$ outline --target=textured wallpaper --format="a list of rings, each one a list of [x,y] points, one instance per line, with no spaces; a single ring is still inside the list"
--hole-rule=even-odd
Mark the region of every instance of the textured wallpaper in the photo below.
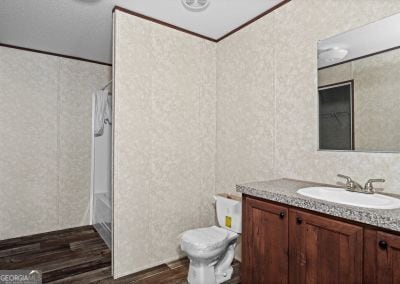
[[[214,220],[213,195],[215,191],[215,176],[216,94],[216,44],[121,12],[116,11],[114,15],[115,19],[115,35],[114,74],[115,78],[114,161],[114,251],[113,260],[114,276],[119,277],[181,257],[182,253],[179,248],[179,235],[188,229],[212,225]]]
[[[400,66],[400,49],[392,51],[354,62],[353,70],[355,85],[355,117],[356,145],[356,149],[360,149],[373,150],[377,149],[389,151],[400,151]]]
[[[400,110],[400,97],[399,93],[400,87],[400,50],[397,49],[392,51],[324,69],[318,71],[319,78],[318,85],[322,86],[336,83],[348,80],[354,80],[354,112],[355,134],[355,149],[360,151],[364,150],[371,151],[377,150],[386,151],[400,151]]]
[[[0,239],[4,239],[88,224],[89,218],[91,136],[91,93],[110,80],[111,74],[111,67],[47,55],[0,47],[0,119],[1,123],[0,132],[0,194]]]
[[[337,82],[341,82],[346,81],[353,79],[353,66],[354,61],[350,62],[330,67],[330,68],[323,69],[318,71],[318,85],[319,87],[337,83]]]
[[[400,12],[400,1],[392,0],[377,1],[373,0],[294,0],[219,43],[217,49],[218,80],[217,85],[217,163],[216,182],[218,191],[234,191],[234,184],[273,177],[284,177],[331,183],[337,183],[336,173],[348,174],[363,183],[369,178],[386,178],[385,191],[400,193],[400,154],[380,153],[358,153],[323,151],[318,151],[317,78],[317,41],[321,40],[396,13]],[[248,68],[247,62],[262,60],[265,55],[272,55],[270,61],[264,60],[264,68],[258,72]],[[261,125],[268,119],[274,124],[268,127]],[[238,125],[230,122],[230,116],[237,122],[244,121]],[[265,87],[265,81],[273,82],[272,86]],[[249,153],[253,153],[253,159],[249,159]],[[225,82],[229,82],[231,86],[226,86]],[[238,131],[241,126],[245,131]],[[260,110],[261,103],[265,106]],[[261,95],[255,97],[256,92]],[[250,119],[251,123],[244,123]],[[249,81],[253,83],[248,87]]]
[[[235,186],[239,183],[261,180],[273,179],[275,131],[275,100],[274,93],[275,87],[274,68],[275,64],[274,57],[274,17],[269,15],[218,43],[217,48],[217,147],[216,174],[216,191],[221,192],[228,192],[235,193]]]

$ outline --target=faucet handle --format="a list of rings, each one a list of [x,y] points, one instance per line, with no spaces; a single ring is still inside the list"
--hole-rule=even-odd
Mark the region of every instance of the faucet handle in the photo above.
[[[346,186],[347,190],[353,191],[355,190],[355,186],[362,187],[357,184],[359,183],[354,182],[352,178],[341,174],[336,175],[341,178],[347,179],[346,180]]]
[[[352,179],[348,176],[343,175],[341,174],[336,175],[341,178],[347,179],[346,180],[347,184],[348,183],[352,181]]]
[[[354,186],[354,182],[353,182],[352,178],[351,178],[348,176],[343,175],[341,174],[336,175],[341,178],[347,179],[346,180],[346,184],[347,190],[353,190]]]
[[[366,193],[374,193],[375,191],[373,185],[373,183],[377,182],[381,182],[381,183],[385,182],[385,179],[369,179],[366,183],[364,187],[364,189]]]

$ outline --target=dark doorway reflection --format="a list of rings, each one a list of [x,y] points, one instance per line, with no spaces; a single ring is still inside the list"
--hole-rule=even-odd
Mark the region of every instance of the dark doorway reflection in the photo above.
[[[336,150],[354,150],[353,109],[353,80],[332,85],[324,86],[319,88],[319,149]]]

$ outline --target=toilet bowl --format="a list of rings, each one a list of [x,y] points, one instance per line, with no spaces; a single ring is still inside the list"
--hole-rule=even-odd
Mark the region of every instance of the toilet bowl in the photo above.
[[[195,229],[184,232],[181,238],[181,248],[187,255],[190,261],[188,276],[187,280],[191,284],[209,284],[222,283],[230,279],[233,273],[232,262],[234,258],[236,245],[238,237],[241,232],[241,203],[240,198],[225,195],[215,197],[218,221],[220,227],[215,226],[204,228]]]

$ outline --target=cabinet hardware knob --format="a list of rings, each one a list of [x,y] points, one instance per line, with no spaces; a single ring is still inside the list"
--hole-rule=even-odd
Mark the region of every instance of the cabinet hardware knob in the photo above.
[[[379,244],[379,246],[382,250],[386,250],[388,245],[386,241],[383,240],[379,241],[378,246]]]
[[[282,220],[285,216],[285,212],[280,212],[279,215],[279,216]]]
[[[302,224],[303,220],[299,217],[296,218],[296,223],[298,224]]]

